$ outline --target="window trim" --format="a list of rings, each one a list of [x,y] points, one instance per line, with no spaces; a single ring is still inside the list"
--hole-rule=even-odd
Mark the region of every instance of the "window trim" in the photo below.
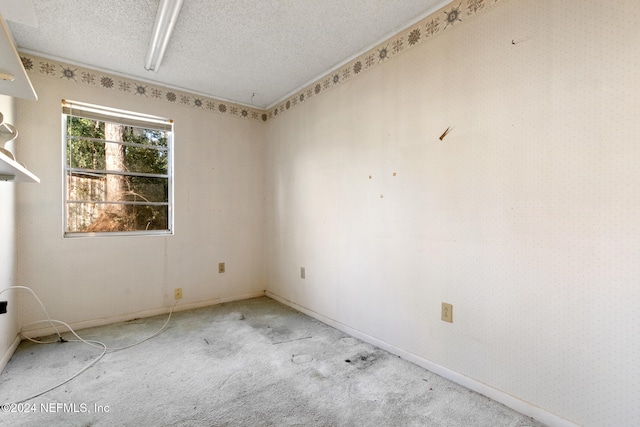
[[[113,236],[169,236],[175,234],[174,215],[174,121],[170,119],[119,109],[63,99],[62,103],[61,126],[62,156],[63,209],[62,228],[64,238],[102,237]],[[158,178],[166,178],[168,182],[168,202],[139,202],[133,201],[107,202],[111,204],[167,206],[167,229],[106,232],[68,232],[68,208],[70,204],[88,202],[99,204],[107,204],[103,201],[68,201],[68,174],[75,171],[80,172],[106,174],[114,174]],[[151,173],[103,170],[94,170],[82,168],[70,168],[67,163],[67,145],[70,138],[67,132],[68,116],[87,118],[125,125],[153,129],[167,132],[167,174],[155,174]],[[148,147],[141,144],[113,141],[126,146],[141,146],[147,149],[162,149],[154,147]],[[85,138],[90,140],[110,142],[105,140],[92,138]]]

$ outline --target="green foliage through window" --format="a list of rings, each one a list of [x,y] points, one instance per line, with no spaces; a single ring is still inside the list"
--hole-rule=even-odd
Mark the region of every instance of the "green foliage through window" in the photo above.
[[[62,108],[65,119],[65,152],[66,234],[122,232],[170,232],[172,220],[171,157],[172,124],[168,121],[159,125],[152,121],[142,119],[138,124],[129,114],[124,121],[110,109],[104,117],[97,113],[94,107],[88,114],[80,108]]]

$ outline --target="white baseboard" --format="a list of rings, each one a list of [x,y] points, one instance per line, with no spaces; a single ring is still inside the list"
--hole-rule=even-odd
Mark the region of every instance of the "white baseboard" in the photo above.
[[[14,353],[21,341],[20,335],[18,333],[14,339],[9,347],[3,355],[1,359],[0,360],[0,373],[2,373],[7,364],[13,355]]]
[[[429,361],[417,355],[387,343],[376,338],[309,309],[271,292],[265,291],[266,296],[293,308],[328,325],[387,351],[439,375],[451,381],[499,402],[512,409],[550,426],[559,427],[579,427],[577,424],[548,412],[541,408],[496,389],[488,385]]]
[[[102,326],[134,319],[154,316],[168,313],[172,307],[170,306],[107,317],[71,323],[68,324],[76,331],[93,327]],[[223,303],[247,299],[264,296],[266,291],[260,291],[228,297],[211,299],[207,300],[189,303],[178,303],[172,311],[176,312],[217,305]],[[50,326],[39,327],[22,332],[23,335],[30,338],[40,337],[54,334],[55,330]],[[62,326],[61,331],[66,330]],[[54,319],[63,321],[65,319]]]

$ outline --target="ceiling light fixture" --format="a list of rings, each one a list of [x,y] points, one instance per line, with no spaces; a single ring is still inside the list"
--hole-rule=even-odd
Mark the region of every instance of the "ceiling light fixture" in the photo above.
[[[161,63],[183,2],[183,0],[161,0],[158,9],[155,23],[150,44],[148,50],[144,68],[149,71],[157,72]]]

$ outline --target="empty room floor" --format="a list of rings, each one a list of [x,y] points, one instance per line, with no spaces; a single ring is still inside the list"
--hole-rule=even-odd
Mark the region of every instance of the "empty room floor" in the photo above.
[[[0,424],[16,426],[46,425],[101,426],[124,425],[155,426],[485,426],[538,427],[542,424],[483,396],[442,378],[420,367],[324,324],[266,297],[261,297],[204,308],[174,313],[167,327],[162,333],[139,345],[121,350],[110,350],[97,362],[77,377],[56,389],[17,405],[5,405],[0,416]],[[103,350],[78,342],[35,344],[23,341],[0,377],[0,402],[16,402],[39,393],[67,379],[100,356]],[[137,342],[159,330],[168,316],[157,316],[79,331],[83,339],[100,341],[113,348]],[[75,337],[65,332],[63,338],[70,340]]]

